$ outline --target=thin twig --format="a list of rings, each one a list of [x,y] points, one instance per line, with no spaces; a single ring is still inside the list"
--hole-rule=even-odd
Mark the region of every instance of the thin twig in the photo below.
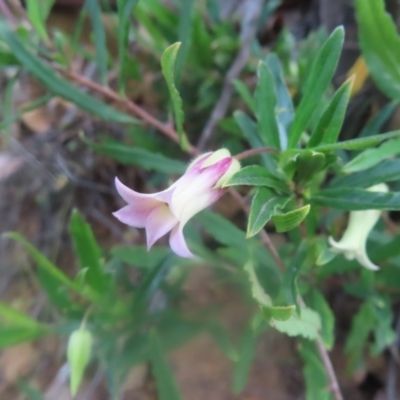
[[[256,155],[264,153],[279,153],[279,151],[277,149],[269,147],[264,147],[260,148],[252,149],[247,150],[235,155],[234,158],[238,159],[236,160],[241,160]]]
[[[179,138],[177,133],[170,124],[164,124],[154,117],[152,115],[129,99],[121,97],[118,93],[107,87],[103,86],[76,73],[59,69],[60,73],[78,84],[90,89],[104,96],[108,99],[116,102],[124,106],[136,116],[142,119],[143,121],[156,128],[175,143],[179,143]],[[192,155],[197,155],[201,153],[194,147],[190,146],[188,152]]]
[[[257,30],[257,22],[261,12],[263,1],[259,0],[249,1],[249,7],[245,8],[247,15],[243,18],[242,25],[242,41],[241,46],[225,78],[223,88],[220,97],[215,106],[202,132],[196,147],[200,150],[204,150],[208,143],[218,122],[225,116],[233,93],[233,80],[237,78],[245,67],[250,56],[251,45],[255,37]]]

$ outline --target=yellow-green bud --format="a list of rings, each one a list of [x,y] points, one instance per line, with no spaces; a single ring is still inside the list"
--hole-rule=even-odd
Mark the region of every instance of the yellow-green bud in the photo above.
[[[67,358],[70,369],[70,387],[71,395],[75,396],[79,388],[86,368],[89,363],[92,343],[92,336],[89,330],[82,327],[74,331],[70,336],[67,349]]]

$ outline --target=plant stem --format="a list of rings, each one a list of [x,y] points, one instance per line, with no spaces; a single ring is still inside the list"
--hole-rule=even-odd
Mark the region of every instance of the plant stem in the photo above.
[[[263,148],[250,149],[242,152],[234,156],[237,160],[241,160],[256,155],[264,153],[279,153],[279,151],[277,149],[269,147],[261,147]]]

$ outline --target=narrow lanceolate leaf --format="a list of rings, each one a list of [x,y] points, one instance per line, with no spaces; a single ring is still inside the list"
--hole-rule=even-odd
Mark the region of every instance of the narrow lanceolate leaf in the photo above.
[[[280,137],[281,147],[284,151],[287,146],[287,131],[294,117],[294,109],[291,97],[286,84],[283,77],[283,72],[281,64],[278,57],[275,53],[270,53],[267,57],[265,61],[274,78],[277,97],[277,103],[276,110],[277,118],[279,125],[283,127],[284,132],[284,138],[282,132]]]
[[[124,164],[141,166],[140,167],[147,170],[152,170],[162,172],[169,174],[180,174],[184,172],[187,166],[183,162],[163,156],[162,154],[154,153],[143,148],[133,147],[123,144],[114,142],[110,142],[103,144],[99,144],[91,142],[85,139],[83,139],[85,143],[98,152],[108,156]]]
[[[311,301],[310,306],[320,315],[321,323],[321,338],[326,348],[330,350],[333,348],[335,336],[334,331],[335,317],[332,310],[327,301],[321,292],[317,289],[313,289],[311,295]]]
[[[337,91],[321,117],[308,143],[307,147],[314,147],[320,144],[328,144],[335,143],[341,130],[350,96],[352,84],[352,80],[350,79],[343,84]]]
[[[275,327],[279,331],[288,335],[289,336],[301,336],[305,338],[313,340],[317,339],[319,331],[321,327],[321,323],[319,315],[314,311],[308,308],[302,308],[300,316],[296,313],[291,316],[288,320],[284,321],[271,321],[271,325]]]
[[[44,84],[44,85],[50,92],[63,98],[73,103],[78,107],[105,120],[123,123],[135,123],[137,120],[124,113],[120,112],[105,104],[93,97],[83,92],[55,73],[55,71],[30,51],[26,49],[23,43],[18,37],[4,22],[0,22],[0,35],[7,44],[12,50],[14,55],[25,68],[29,72]]]
[[[237,363],[235,365],[233,377],[233,393],[238,394],[245,388],[248,378],[249,371],[255,355],[255,350],[258,334],[255,330],[251,324],[245,329],[242,337],[240,341],[239,350],[239,355]]]
[[[325,91],[330,83],[334,73],[339,59],[344,38],[344,31],[342,27],[337,27],[320,50],[312,66],[306,85],[305,90],[298,108],[290,130],[289,139],[289,149],[296,146],[303,132],[306,128],[316,108],[320,102]]]
[[[96,59],[97,67],[99,68],[100,78],[103,85],[107,85],[107,52],[106,39],[105,32],[102,20],[102,13],[100,5],[98,0],[86,0],[86,7],[88,11],[91,21],[93,29],[93,35],[96,51]]]
[[[85,221],[80,213],[76,209],[72,213],[69,227],[72,238],[75,251],[79,261],[79,265],[81,269],[85,270],[84,279],[86,283],[99,292],[102,293],[106,290],[106,281],[103,269],[101,263],[101,252],[90,225]]]
[[[384,0],[372,0],[374,1],[356,0],[356,14],[358,25],[358,29],[359,39],[363,56],[364,56],[369,70],[378,87],[386,94],[393,99],[400,99],[400,54],[392,49],[400,49],[400,38],[397,32],[396,26],[393,20],[385,10],[385,4]]]
[[[184,120],[184,116],[182,100],[178,91],[175,84],[175,66],[178,53],[181,43],[178,42],[168,47],[164,52],[162,56],[161,61],[162,71],[168,87],[170,95],[173,108],[180,145],[184,149],[188,149],[188,142],[183,126]]]
[[[123,88],[125,84],[125,73],[126,69],[125,67],[129,33],[130,17],[134,8],[138,2],[138,0],[118,0],[117,4],[118,8],[118,15],[119,19],[118,24],[118,43],[119,65],[120,65],[119,70],[118,84],[119,88]]]
[[[44,329],[29,328],[23,327],[0,327],[0,349],[4,349],[15,345],[21,343],[34,340],[46,335],[48,331]]]
[[[239,80],[236,79],[232,82],[236,90],[249,108],[254,114],[255,111],[255,103],[251,93],[246,84]]]
[[[318,353],[315,343],[303,340],[298,351],[304,363],[303,372],[306,389],[306,395],[305,400],[334,400],[329,386],[329,380],[327,376],[326,370],[319,354]]]
[[[170,368],[163,354],[163,348],[158,334],[153,330],[150,334],[149,341],[150,355],[152,367],[152,371],[156,381],[158,396],[158,400],[181,400],[182,398]]]
[[[247,230],[247,238],[251,237],[257,234],[265,225],[277,211],[277,209],[281,209],[287,204],[291,197],[282,197],[277,195],[269,189],[265,188],[260,188],[256,193],[252,201]]]
[[[11,307],[5,303],[0,302],[0,320],[2,326],[15,326],[24,327],[27,329],[47,329],[46,327],[35,320],[29,316]]]
[[[400,192],[374,192],[359,188],[336,188],[334,189],[325,189],[315,193],[311,197],[310,201],[315,204],[316,204],[342,210],[354,211],[361,210],[400,210]]]
[[[239,171],[224,185],[225,187],[232,186],[244,185],[253,186],[263,186],[267,187],[287,193],[289,191],[288,186],[285,182],[279,180],[273,175],[265,168],[260,166],[249,166],[243,168]]]
[[[354,158],[344,166],[343,165],[342,171],[346,173],[358,172],[374,166],[378,164],[382,161],[389,158],[394,156],[400,154],[400,138],[391,140],[384,143],[379,147],[365,150]]]
[[[258,128],[259,134],[263,142],[266,146],[270,146],[279,149],[281,148],[279,136],[279,131],[276,118],[275,111],[277,100],[275,89],[274,79],[265,62],[260,61],[258,67],[257,73],[258,77],[258,81],[254,95],[255,111],[258,123]]]
[[[247,140],[252,148],[256,148],[263,147],[263,144],[258,134],[257,130],[257,126],[252,119],[247,116],[244,112],[238,110],[234,112],[234,118],[244,135]],[[276,163],[273,159],[271,154],[263,153],[261,156],[263,163],[268,169],[270,171],[276,171]]]
[[[19,242],[24,246],[30,255],[37,264],[39,268],[41,268],[53,276],[56,280],[70,288],[75,290],[80,291],[80,286],[71,280],[62,272],[49,260],[38,250],[33,246],[21,235],[15,232],[5,233],[4,236]]]
[[[46,15],[48,10],[51,6],[53,2],[45,1],[31,0],[27,0],[26,3],[27,11],[29,19],[32,24],[42,39],[47,42],[49,38],[48,37],[45,24]]]
[[[386,182],[390,182],[400,180],[400,159],[396,159],[392,160],[387,160],[372,168],[359,172],[344,176],[340,176],[332,181],[329,187],[331,188],[344,187],[350,188],[357,187],[367,188],[379,183]]]
[[[289,212],[284,214],[272,215],[272,219],[275,225],[277,232],[285,232],[293,229],[301,223],[305,219],[308,214],[310,210],[310,204],[300,208]]]
[[[374,146],[386,140],[394,138],[400,137],[400,129],[392,132],[371,136],[330,144],[322,144],[318,146],[312,148],[312,150],[322,152],[338,150],[359,150]]]

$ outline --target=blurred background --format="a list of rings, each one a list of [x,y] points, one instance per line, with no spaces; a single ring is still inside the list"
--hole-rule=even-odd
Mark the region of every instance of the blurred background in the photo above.
[[[0,232],[18,231],[67,276],[76,277],[79,260],[76,242],[82,237],[86,246],[101,255],[99,263],[112,272],[122,306],[105,294],[107,305],[94,306],[97,357],[88,366],[77,400],[127,399],[148,400],[158,399],[152,368],[145,356],[140,355],[150,322],[147,315],[142,322],[126,320],[123,308],[145,277],[153,281],[160,276],[147,274],[165,255],[167,238],[148,256],[144,248],[145,238],[142,230],[128,229],[111,215],[124,204],[114,189],[114,176],[139,192],[154,192],[180,174],[192,157],[181,150],[168,136],[171,114],[168,91],[161,71],[160,58],[167,45],[183,40],[175,74],[186,114],[185,130],[191,143],[206,151],[224,146],[234,154],[247,149],[246,141],[232,117],[233,110],[249,110],[248,94],[255,90],[257,61],[273,50],[278,56],[294,103],[299,97],[314,56],[335,26],[344,25],[346,32],[344,48],[333,83],[336,88],[350,76],[355,75],[352,96],[340,140],[355,138],[362,129],[389,130],[400,129],[400,109],[374,86],[360,53],[353,0],[160,0],[118,1],[45,0],[41,1],[0,0],[3,27],[0,33],[1,132],[0,137]],[[168,286],[151,291],[150,310],[164,310],[158,322],[160,335],[168,344],[168,362],[183,398],[190,400],[295,400],[304,399],[303,363],[296,352],[296,342],[274,331],[258,336],[244,336],[255,306],[237,277],[225,274],[233,267],[230,260],[208,269],[206,260],[200,265],[182,266],[169,276]],[[89,310],[86,300],[60,291],[51,274],[36,274],[37,263],[44,262],[4,236],[0,241],[0,297],[3,302],[48,325],[57,320],[57,330],[44,336],[37,330],[0,330],[0,399],[71,400],[69,376],[65,355],[68,336]],[[391,355],[387,350],[374,357],[367,354],[361,367],[349,369],[344,350],[352,319],[362,302],[344,290],[339,276],[330,278],[322,288],[335,315],[335,346],[331,354],[346,400],[396,400],[385,395],[390,372]],[[244,230],[246,221],[239,207],[228,195],[215,205],[213,210]],[[195,240],[201,232],[205,249],[213,250],[218,246],[210,233],[195,226],[189,234]],[[232,351],[240,345],[249,362],[238,368]],[[397,0],[387,0],[386,8],[397,22],[400,8]],[[277,247],[287,242],[285,236],[270,232]],[[166,122],[160,132],[150,118]],[[75,222],[69,222],[73,208],[79,210]],[[392,224],[396,225],[399,216],[392,212]],[[126,15],[120,8],[122,3],[131,12]],[[400,288],[391,293],[398,299]]]

